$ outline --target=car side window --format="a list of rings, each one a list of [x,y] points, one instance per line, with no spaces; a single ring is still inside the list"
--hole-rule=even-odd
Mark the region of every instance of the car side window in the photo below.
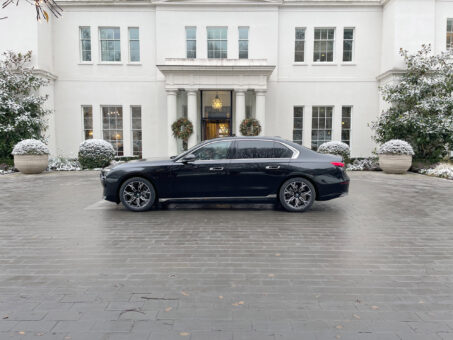
[[[236,144],[236,148],[235,159],[269,158],[273,158],[273,143],[274,142],[270,141],[239,140]]]
[[[230,141],[223,141],[211,143],[194,151],[193,153],[196,157],[197,160],[215,160],[228,159],[228,152],[232,142]]]
[[[293,154],[293,150],[292,152],[289,148],[282,144],[277,142],[274,142],[274,158],[291,158]]]

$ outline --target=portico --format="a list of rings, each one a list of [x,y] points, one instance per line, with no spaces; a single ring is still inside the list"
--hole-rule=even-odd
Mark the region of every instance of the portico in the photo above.
[[[266,113],[266,94],[268,86],[268,79],[275,67],[263,59],[166,59],[164,65],[157,65],[158,69],[165,75],[165,88],[167,96],[168,155],[178,154],[178,141],[171,135],[171,125],[180,117],[185,116],[193,123],[194,131],[188,142],[188,147],[192,147],[202,140],[228,135],[240,135],[239,130],[240,123],[247,117],[257,118],[262,126],[262,135],[266,133],[265,121]]]

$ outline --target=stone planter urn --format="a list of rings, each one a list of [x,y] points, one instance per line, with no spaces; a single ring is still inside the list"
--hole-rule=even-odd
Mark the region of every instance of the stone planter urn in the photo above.
[[[14,155],[14,167],[24,174],[38,174],[44,171],[48,166],[48,157],[47,153],[42,155]]]
[[[386,173],[393,174],[405,174],[410,168],[412,164],[412,157],[414,153],[412,148],[410,144],[404,141],[400,140],[390,140],[382,145],[378,150],[379,158],[379,165],[382,170]]]
[[[379,154],[379,165],[382,170],[386,173],[393,174],[403,174],[408,171],[412,164],[412,155],[394,154]]]
[[[32,139],[28,139],[20,142],[16,144],[14,148],[12,153],[14,156],[14,167],[24,174],[38,174],[44,171],[48,166],[48,160],[49,150],[45,144],[38,140]]]

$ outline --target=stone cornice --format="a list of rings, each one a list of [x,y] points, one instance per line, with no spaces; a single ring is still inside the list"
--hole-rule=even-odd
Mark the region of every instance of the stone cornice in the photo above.
[[[406,70],[404,69],[398,68],[395,68],[388,70],[381,74],[376,77],[377,80],[380,81],[384,80],[387,78],[394,76],[400,75],[406,72]]]
[[[173,58],[169,58],[165,60],[165,64],[157,65],[156,66],[163,74],[185,72],[227,72],[229,73],[239,71],[245,74],[250,73],[268,76],[272,73],[275,68],[275,65],[268,65],[266,59],[195,59]]]
[[[33,69],[33,73],[49,80],[56,80],[58,77],[52,73],[48,71],[41,69]]]
[[[275,6],[283,8],[300,7],[327,6],[382,6],[392,0],[58,0],[57,3],[63,7],[94,6],[125,7],[148,6],[152,7],[161,6],[169,7],[186,6],[202,7],[219,6]]]

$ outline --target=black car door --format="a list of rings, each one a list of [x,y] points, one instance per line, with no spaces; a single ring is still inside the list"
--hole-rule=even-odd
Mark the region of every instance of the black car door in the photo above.
[[[249,196],[258,197],[272,195],[276,194],[280,185],[290,172],[289,164],[293,151],[281,143],[272,140],[248,139],[235,141],[234,152],[231,161],[229,165],[230,179],[234,196]]]
[[[181,160],[176,161],[172,171],[172,190],[171,197],[175,198],[194,197],[224,197],[229,196],[231,189],[228,179],[228,168],[233,142],[229,140],[208,143],[191,153],[195,156],[195,161],[186,163]]]

